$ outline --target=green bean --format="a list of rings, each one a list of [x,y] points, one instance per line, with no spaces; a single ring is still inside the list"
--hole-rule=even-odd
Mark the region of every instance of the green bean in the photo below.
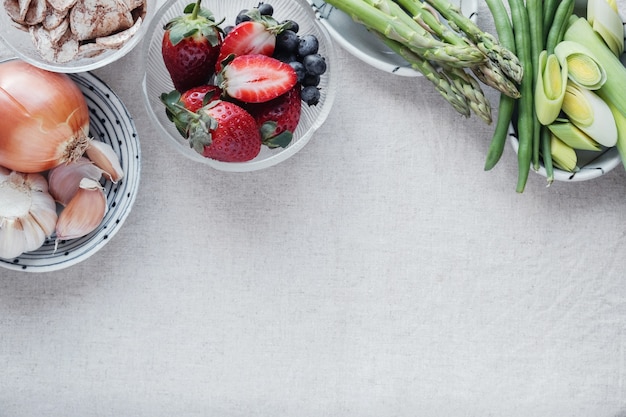
[[[531,43],[531,58],[533,81],[533,85],[537,84],[538,74],[538,67],[539,55],[544,47],[543,36],[543,8],[541,0],[526,0],[526,10],[528,15]],[[533,111],[533,129],[532,152],[532,163],[535,170],[539,170],[540,133],[541,126],[537,118],[535,111]]]
[[[569,24],[569,19],[573,12],[575,1],[573,0],[563,0],[557,7],[552,24],[549,29],[546,41],[545,48],[549,55],[553,53],[556,46],[563,38],[565,31]]]
[[[499,103],[498,116],[495,126],[493,135],[487,152],[487,156],[484,169],[489,170],[493,168],[499,161],[503,152],[508,134],[508,128],[511,121],[515,106],[516,100],[510,97],[505,94],[501,94]],[[499,41],[503,46],[514,53],[516,52],[514,35],[509,16],[502,0],[486,0],[488,6],[493,18]]]
[[[546,42],[548,33],[553,23],[556,11],[560,3],[560,0],[543,0],[543,27],[544,37],[543,41]]]
[[[548,185],[551,185],[554,180],[554,170],[551,152],[551,134],[549,130],[546,126],[541,126],[541,135],[542,157],[544,165],[546,172],[546,176]]]
[[[523,0],[508,0],[511,11],[511,16],[515,40],[517,54],[522,65],[525,74],[521,83],[521,96],[519,100],[517,129],[519,145],[518,150],[518,178],[516,190],[519,193],[523,192],[525,188],[529,174],[532,156],[533,122],[533,115],[534,111],[533,102],[533,87],[531,53],[531,47],[529,39],[530,30],[529,23],[528,14],[525,6]]]

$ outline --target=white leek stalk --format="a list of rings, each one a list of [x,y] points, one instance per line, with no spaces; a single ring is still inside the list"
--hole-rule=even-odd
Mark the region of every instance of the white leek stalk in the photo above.
[[[608,104],[614,116],[618,132],[618,139],[616,145],[619,154],[623,165],[626,169],[626,116],[617,109],[613,104]]]
[[[548,55],[547,51],[543,50],[540,54],[538,62],[538,78],[535,87],[535,109],[537,117],[540,123],[544,125],[548,125],[555,121],[560,112],[565,94],[568,76],[567,60],[560,64],[555,54]]]
[[[551,133],[550,142],[550,150],[553,163],[562,169],[569,172],[573,172],[578,170],[577,163],[577,156],[575,150],[552,134]]]
[[[593,30],[599,34],[607,45],[615,55],[619,57],[624,51],[624,28],[622,20],[619,15],[616,3],[605,0],[588,0],[587,5],[587,19],[592,26]]]
[[[617,129],[614,117],[607,103],[592,91],[581,87],[574,83],[568,82],[562,108],[563,112],[567,115],[571,122],[597,142],[602,145],[608,147],[616,146],[617,138]]]
[[[561,41],[555,48],[554,52],[562,66],[567,66],[568,75],[569,79],[581,86],[591,90],[596,90],[602,87],[606,81],[607,77],[606,72],[590,49],[580,43],[572,41]]]
[[[602,149],[600,145],[567,119],[558,119],[553,123],[547,126],[552,134],[574,149],[594,151],[599,151]]]

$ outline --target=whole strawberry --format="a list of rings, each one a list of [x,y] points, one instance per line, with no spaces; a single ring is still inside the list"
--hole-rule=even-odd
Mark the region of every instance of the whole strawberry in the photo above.
[[[197,152],[205,157],[225,162],[245,162],[255,158],[259,154],[261,147],[261,137],[254,118],[245,110],[236,104],[218,99],[211,101],[194,113],[186,108],[178,91],[173,91],[168,94],[161,95],[161,100],[165,104],[167,114],[183,137],[187,138],[191,147]]]
[[[286,93],[272,100],[262,103],[247,104],[245,107],[255,119],[260,131],[263,143],[270,148],[285,147],[292,141],[293,134],[299,123],[301,112],[301,86],[298,84]]]
[[[184,107],[193,112],[197,112],[198,110],[212,101],[219,99],[222,93],[221,89],[214,85],[206,84],[204,85],[196,86],[182,93],[180,100]]]
[[[195,4],[188,4],[184,10],[184,15],[174,18],[165,25],[165,31],[162,41],[162,54],[165,65],[176,89],[181,92],[193,87],[206,83],[214,73],[214,69],[216,64],[222,42],[222,33],[211,11],[201,7],[201,0],[197,0]]]

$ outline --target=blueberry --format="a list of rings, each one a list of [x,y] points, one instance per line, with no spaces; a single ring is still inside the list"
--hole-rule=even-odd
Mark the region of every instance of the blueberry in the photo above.
[[[283,51],[296,52],[299,44],[299,37],[294,31],[290,30],[285,30],[279,34],[276,38],[276,49]]]
[[[272,16],[274,11],[273,7],[270,4],[266,3],[260,2],[257,8],[259,12],[262,16]]]
[[[319,44],[318,40],[313,34],[307,34],[300,37],[298,48],[298,54],[302,57],[309,55],[316,54],[319,49]]]
[[[292,52],[279,49],[275,49],[275,50],[272,56],[276,59],[285,63],[290,63],[297,60],[297,56]]]
[[[301,89],[301,100],[305,102],[308,106],[313,106],[318,104],[320,99],[320,92],[318,88],[313,86],[308,86]]]
[[[304,57],[302,61],[304,66],[306,69],[307,73],[314,75],[320,75],[326,72],[327,66],[325,59],[319,54],[312,54]]]
[[[228,35],[234,28],[234,26],[232,25],[228,25],[223,28],[223,31],[224,35]]]
[[[285,25],[285,29],[287,29],[291,30],[296,33],[298,33],[299,29],[299,27],[298,23],[292,20],[286,20],[280,23],[283,25]]]
[[[319,84],[321,79],[320,75],[307,73],[305,71],[305,74],[301,82],[303,87],[304,86],[312,86],[317,87]]]
[[[238,14],[236,17],[235,22],[236,26],[237,25],[245,21],[249,21],[253,19],[248,15],[248,9],[242,9]]]
[[[306,76],[306,70],[303,64],[296,60],[294,60],[288,63],[290,64],[295,71],[297,75],[298,79],[298,82],[302,83],[304,80]]]

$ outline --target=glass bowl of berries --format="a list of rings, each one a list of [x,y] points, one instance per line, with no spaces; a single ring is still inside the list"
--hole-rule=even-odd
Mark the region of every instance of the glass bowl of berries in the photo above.
[[[336,53],[328,32],[318,21],[313,10],[306,0],[273,0],[266,2],[255,0],[214,0],[207,7],[198,0],[168,0],[157,11],[149,27],[143,47],[143,96],[148,113],[164,138],[187,157],[219,170],[242,172],[267,168],[285,160],[303,148],[327,118],[335,97]]]

